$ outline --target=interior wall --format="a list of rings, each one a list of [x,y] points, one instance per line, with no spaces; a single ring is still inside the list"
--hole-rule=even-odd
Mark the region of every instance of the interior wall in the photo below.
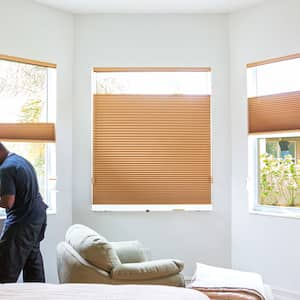
[[[183,260],[186,264],[185,273],[188,276],[192,275],[197,261],[222,266],[230,266],[231,246],[230,217],[231,213],[230,196],[230,151],[228,81],[228,52],[227,17],[222,15],[217,16],[193,15],[92,15],[88,16],[75,16],[75,56],[73,118],[73,171],[75,175],[73,179],[73,222],[90,226],[111,240],[139,240],[151,250],[153,258],[162,258],[175,257]],[[208,66],[212,67],[213,105],[213,212],[91,212],[91,205],[91,78],[92,67],[132,67],[195,67]]]
[[[300,52],[300,36],[299,32],[300,24],[299,14],[300,10],[300,4],[298,0],[273,1],[267,1],[263,5],[234,14],[230,16],[230,37],[231,101],[232,164],[232,262],[234,268],[258,272],[262,274],[267,282],[274,287],[297,291],[300,291],[299,282],[299,263],[300,243],[299,239],[300,231],[299,220],[294,219],[248,214],[248,197],[246,188],[247,170],[247,97],[246,64],[252,62]]]
[[[73,47],[73,31],[74,27],[73,18],[71,15],[44,7],[25,0],[0,0],[0,53],[15,56],[56,63],[58,65],[57,72],[57,177],[58,181],[57,206],[57,214],[48,216],[48,227],[45,240],[42,244],[42,250],[44,257],[47,281],[50,282],[57,282],[56,259],[55,249],[58,242],[63,240],[66,229],[72,222],[72,108],[72,87]],[[3,224],[3,220],[0,220],[0,228]]]

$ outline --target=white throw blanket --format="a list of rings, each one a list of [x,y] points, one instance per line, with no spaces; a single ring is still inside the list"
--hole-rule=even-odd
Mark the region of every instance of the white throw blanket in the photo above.
[[[207,296],[197,291],[182,288],[163,286],[125,285],[113,285],[91,284],[64,284],[60,285],[31,283],[26,283],[24,284],[0,284],[0,299],[3,300],[210,300]]]
[[[189,288],[197,289],[201,291],[205,291],[214,293],[218,292],[223,293],[244,293],[248,295],[253,295],[253,299],[257,299],[264,300],[266,299],[264,286],[262,278],[259,274],[239,271],[229,269],[221,268],[205,265],[206,264],[197,263],[197,268]],[[242,300],[242,296],[240,296]]]

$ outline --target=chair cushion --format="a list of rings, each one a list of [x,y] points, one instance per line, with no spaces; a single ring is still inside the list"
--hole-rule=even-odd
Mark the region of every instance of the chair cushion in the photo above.
[[[122,264],[125,263],[138,263],[146,261],[147,259],[144,249],[141,243],[137,241],[123,241],[121,242],[112,242],[111,244],[116,251],[119,258]]]
[[[102,236],[93,230],[87,227],[82,225],[77,224],[70,227],[66,234],[66,242],[70,244],[79,254],[82,257],[91,264],[99,268],[109,272],[117,265],[121,264],[116,252],[108,241]]]
[[[183,262],[176,260],[169,259],[171,260],[158,260],[150,261],[139,263],[132,263],[122,264],[117,266],[112,270],[111,274],[113,279],[118,280],[136,281],[167,277],[172,275],[177,274],[183,270]]]

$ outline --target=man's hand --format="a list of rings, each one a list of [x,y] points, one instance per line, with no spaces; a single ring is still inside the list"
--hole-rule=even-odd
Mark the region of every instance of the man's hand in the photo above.
[[[3,195],[0,199],[0,206],[1,208],[10,209],[12,208],[15,202],[15,195]]]

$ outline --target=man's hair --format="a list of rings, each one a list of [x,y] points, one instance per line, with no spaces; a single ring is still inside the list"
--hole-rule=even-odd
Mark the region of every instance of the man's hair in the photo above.
[[[7,151],[6,147],[0,142],[0,151]]]

